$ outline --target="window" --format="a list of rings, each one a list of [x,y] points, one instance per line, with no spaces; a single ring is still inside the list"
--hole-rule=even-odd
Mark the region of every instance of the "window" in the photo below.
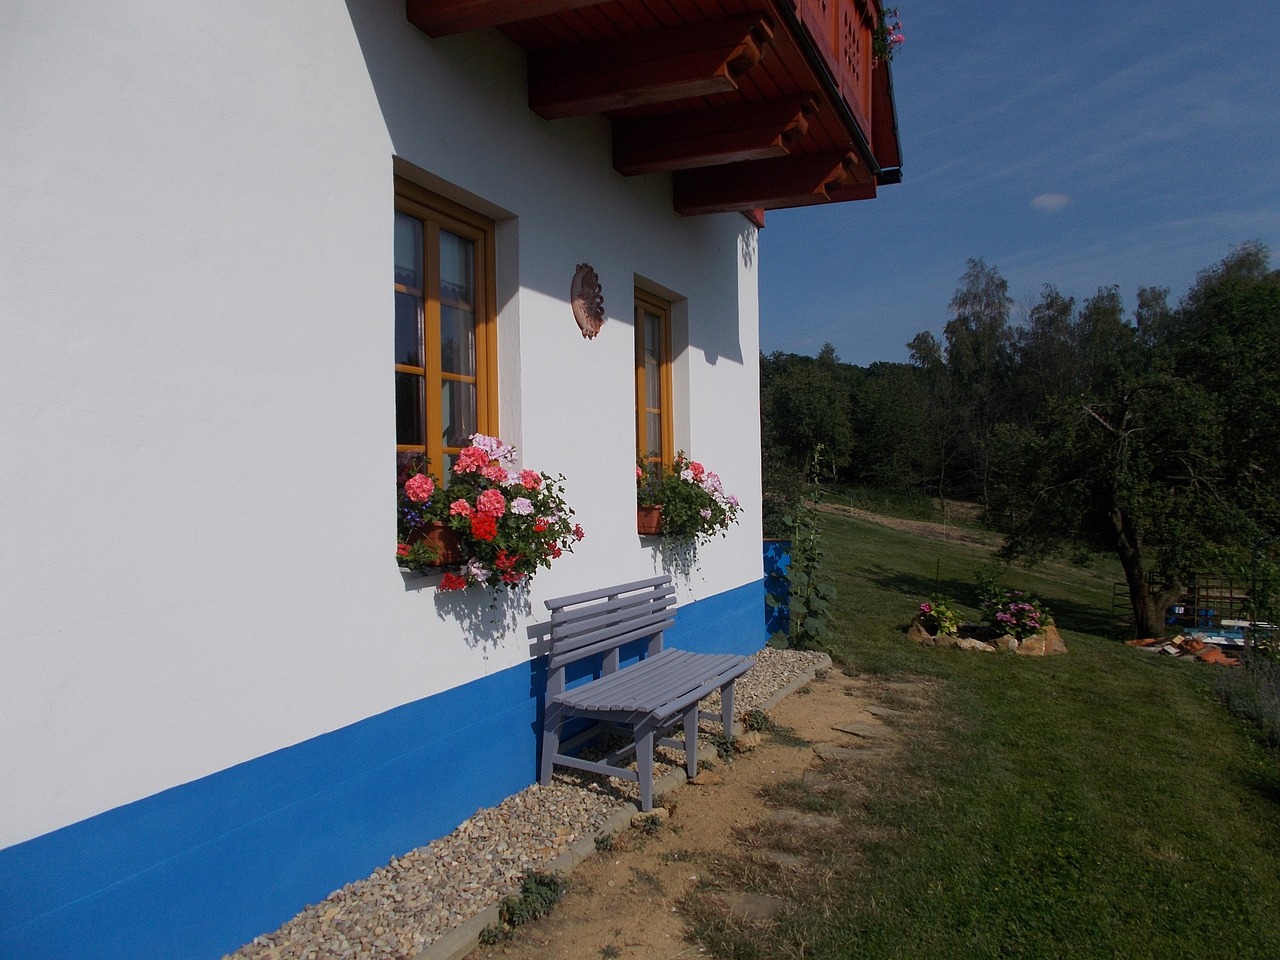
[[[671,365],[671,304],[642,290],[635,290],[635,369],[637,448],[638,457],[652,468],[670,466],[674,460]]]
[[[396,423],[397,455],[426,455],[432,473],[444,480],[454,457],[474,432],[497,434],[496,347],[493,282],[494,230],[492,221],[397,177],[394,244]]]

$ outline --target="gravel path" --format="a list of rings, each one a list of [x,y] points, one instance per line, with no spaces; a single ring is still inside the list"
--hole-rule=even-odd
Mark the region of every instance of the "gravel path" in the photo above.
[[[610,815],[635,797],[636,784],[571,772],[557,775],[550,786],[533,785],[493,807],[479,811],[450,834],[393,860],[367,878],[344,886],[320,903],[308,907],[278,930],[258,937],[223,960],[411,960],[429,943],[517,890],[524,873],[546,867],[569,845],[582,838],[596,835]],[[756,655],[756,666],[736,682],[735,712],[738,717],[759,705],[824,659],[822,654],[766,648]],[[678,756],[672,764],[655,763],[658,776],[679,763]]]

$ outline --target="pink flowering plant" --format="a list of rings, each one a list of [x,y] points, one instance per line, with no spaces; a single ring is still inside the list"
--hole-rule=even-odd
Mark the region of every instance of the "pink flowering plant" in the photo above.
[[[904,42],[905,38],[902,32],[898,8],[884,8],[873,31],[872,54],[875,61],[891,61],[897,48]]]
[[[580,525],[573,522],[574,512],[566,503],[563,493],[564,477],[516,467],[516,449],[497,438],[475,433],[455,459],[447,486],[432,483],[432,498],[421,514],[424,524],[438,519],[458,535],[463,561],[443,575],[438,590],[460,590],[477,584],[497,588],[525,585],[540,568],[549,568],[552,562],[585,536]],[[429,485],[410,476],[402,485],[402,495],[411,501]],[[403,539],[397,551],[403,557]]]
[[[401,452],[397,454],[397,557],[399,565],[409,569],[418,570],[438,565],[440,561],[437,551],[421,539],[421,533],[431,522],[443,519],[442,506],[437,495],[437,484],[428,472],[428,460],[421,454]]]
[[[1054,622],[1050,612],[1035,598],[1019,590],[1007,590],[991,589],[983,599],[982,614],[985,621],[998,631],[1014,636],[1019,642]]]
[[[931,597],[919,605],[918,619],[922,626],[933,636],[941,634],[954,634],[958,632],[962,621],[961,616],[951,608],[946,601]]]
[[[643,465],[637,465],[637,505],[662,505],[662,533],[664,537],[691,538],[697,541],[708,541],[718,535],[723,536],[730,525],[736,522],[741,507],[737,498],[726,492],[718,475],[679,451],[670,470],[645,469]]]

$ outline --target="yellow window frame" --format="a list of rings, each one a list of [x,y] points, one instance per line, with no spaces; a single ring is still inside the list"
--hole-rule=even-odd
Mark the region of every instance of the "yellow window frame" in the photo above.
[[[638,287],[634,294],[635,341],[636,457],[651,468],[671,467],[675,457],[672,375],[672,306],[670,302]],[[650,397],[648,369],[656,365],[658,385],[657,397]],[[657,418],[661,435],[655,444],[649,434],[649,420],[654,414]],[[650,358],[648,346],[651,327],[658,356]]]
[[[447,474],[450,458],[461,450],[460,444],[445,445],[441,393],[446,380],[475,384],[475,425],[478,432],[490,435],[498,434],[497,354],[495,273],[496,263],[495,225],[492,220],[398,175],[395,179],[395,209],[422,222],[423,290],[414,292],[396,282],[395,291],[422,297],[421,351],[422,368],[396,362],[395,371],[422,377],[422,416],[424,435],[422,444],[397,443],[397,452],[421,453],[429,459],[431,472],[443,480]],[[440,234],[441,229],[474,243],[473,268],[475,333],[475,376],[445,372],[441,358],[441,317]]]

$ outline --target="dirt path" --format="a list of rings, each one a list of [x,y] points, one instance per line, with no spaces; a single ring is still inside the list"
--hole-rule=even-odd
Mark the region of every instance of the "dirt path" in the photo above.
[[[1001,539],[998,534],[970,527],[927,521],[912,520],[880,515],[864,510],[833,503],[824,503],[819,507],[822,511],[863,520],[931,539],[976,546],[994,550],[999,546]]]
[[[633,960],[672,960],[712,955],[687,938],[689,904],[698,900],[698,909],[762,919],[788,905],[784,899],[747,894],[736,886],[749,885],[752,866],[774,873],[812,869],[824,846],[821,839],[824,817],[787,808],[780,802],[803,781],[863,780],[898,749],[901,737],[931,699],[931,688],[923,683],[846,676],[833,668],[770,710],[769,717],[780,728],[757,735],[759,745],[731,760],[713,759],[696,780],[664,796],[661,820],[641,820],[602,846],[571,874],[569,890],[548,918],[516,928],[508,939],[472,951],[468,960],[585,960],[597,957]],[[703,746],[703,761],[716,757],[713,751]]]

